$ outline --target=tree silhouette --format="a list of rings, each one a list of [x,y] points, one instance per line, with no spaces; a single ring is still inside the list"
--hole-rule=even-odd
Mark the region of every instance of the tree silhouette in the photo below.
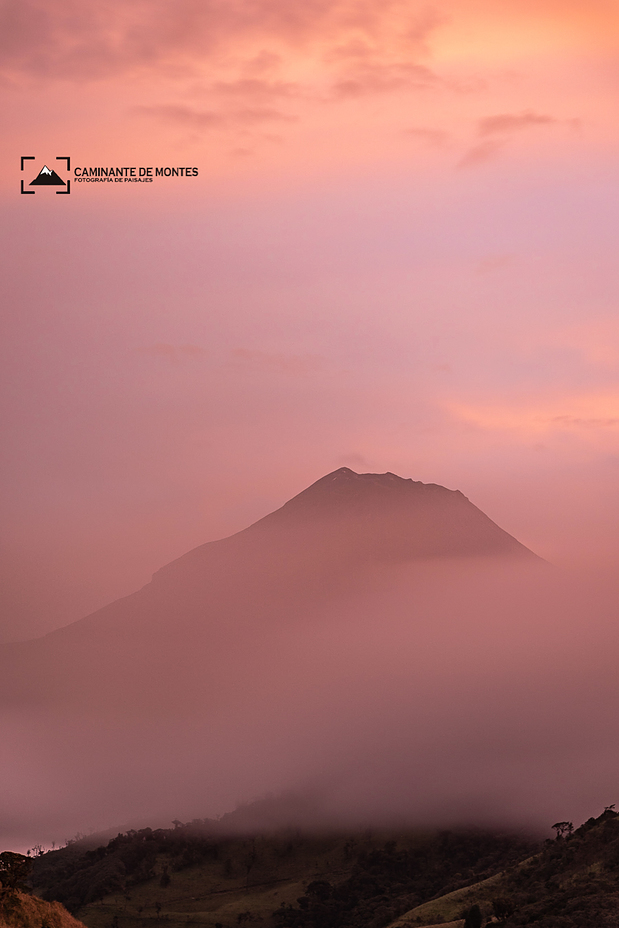
[[[27,893],[31,891],[26,882],[30,874],[33,864],[32,859],[24,855],[10,851],[0,852],[0,883],[3,893],[12,893],[17,891]]]
[[[552,827],[557,833],[557,840],[566,836],[570,837],[574,829],[573,823],[568,821],[564,821],[555,823]]]
[[[245,857],[243,862],[246,870],[246,889],[249,889],[249,878],[250,872],[257,860],[258,856],[255,844],[255,839],[252,839],[249,853]]]
[[[478,905],[474,904],[465,914],[464,928],[481,928],[483,921],[481,911]]]

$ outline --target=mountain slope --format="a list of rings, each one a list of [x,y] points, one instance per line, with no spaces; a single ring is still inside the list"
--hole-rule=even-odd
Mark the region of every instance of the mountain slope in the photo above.
[[[554,668],[562,632],[549,621],[548,566],[498,527],[459,493],[391,475],[358,475],[344,468],[318,481],[281,508],[238,534],[200,547],[161,569],[143,589],[43,638],[0,648],[0,714],[3,726],[2,753],[8,758],[0,811],[7,843],[47,842],[114,823],[136,826],[230,808],[236,801],[288,790],[314,797],[324,823],[469,821],[475,808],[490,822],[504,809],[503,789],[511,795],[510,771],[488,805],[483,752],[471,755],[471,723],[489,739],[537,729],[540,708],[530,705],[531,677],[521,673],[532,632],[543,686],[549,685],[543,649],[550,650]],[[545,724],[557,730],[555,707],[547,702]],[[524,744],[524,756],[536,759],[532,745]],[[462,772],[456,787],[452,772],[454,764]],[[525,721],[534,712],[533,729]]]
[[[518,928],[531,924],[544,928],[613,928],[619,925],[619,816],[612,807],[606,809],[597,819],[591,818],[574,831],[570,822],[558,823],[573,830],[566,837],[559,835],[556,840],[547,840],[538,853],[480,883],[443,895],[410,910],[392,922],[388,928],[410,928],[456,918],[473,905],[478,905],[486,923],[496,922],[505,928]]]
[[[458,492],[392,475],[357,474],[344,467],[318,481],[277,510],[233,536],[200,546],[157,571],[145,588],[45,637],[0,648],[0,703],[14,705],[73,700],[76,694],[96,704],[107,699],[147,701],[161,697],[157,679],[165,671],[170,691],[175,665],[179,668],[177,681],[184,693],[192,678],[204,678],[203,648],[214,645],[223,634],[278,621],[288,621],[362,586],[382,566],[440,558],[504,558],[533,563],[540,559],[500,528]]]
[[[193,578],[233,551],[242,557],[263,555],[266,559],[279,559],[280,565],[300,566],[318,558],[319,566],[339,568],[368,560],[403,560],[432,557],[500,555],[531,558],[536,556],[493,522],[458,491],[452,491],[435,484],[424,484],[390,474],[358,474],[344,467],[317,481],[278,509],[242,531],[224,540],[200,546],[157,572],[152,580],[163,584],[177,577]]]

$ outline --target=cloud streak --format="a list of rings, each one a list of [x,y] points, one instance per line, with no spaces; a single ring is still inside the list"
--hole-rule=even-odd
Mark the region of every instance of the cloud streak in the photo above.
[[[497,157],[509,138],[515,133],[534,128],[562,125],[568,125],[575,127],[580,124],[578,120],[561,120],[546,114],[540,114],[529,110],[516,114],[503,113],[482,118],[477,122],[477,135],[483,140],[468,150],[456,165],[461,168],[473,167],[493,160]]]
[[[295,375],[303,375],[320,371],[324,368],[325,362],[322,357],[311,355],[293,355],[281,353],[272,353],[256,350],[239,348],[232,351],[232,363],[244,368],[262,371],[271,371],[284,374]]]
[[[515,430],[534,434],[558,432],[565,430],[579,431],[614,430],[619,426],[619,396],[611,394],[607,395],[582,395],[556,399],[550,403],[542,401],[528,405],[475,405],[453,404],[449,408],[461,419],[483,429],[500,430]]]
[[[507,134],[535,127],[552,125],[561,122],[552,116],[527,111],[520,114],[501,114],[483,118],[478,123],[478,135],[482,137]]]
[[[503,140],[490,139],[474,146],[466,152],[457,164],[457,168],[465,168],[474,167],[494,160],[499,154],[504,144]]]
[[[198,346],[190,344],[176,346],[168,343],[157,343],[142,350],[144,354],[160,358],[164,358],[173,364],[177,364],[184,360],[195,360],[202,359],[206,354],[205,350]]]
[[[297,118],[269,107],[248,107],[232,109],[226,112],[199,111],[188,106],[178,105],[156,105],[152,106],[135,106],[132,111],[138,115],[155,119],[168,124],[187,128],[201,132],[216,129],[228,128],[236,126],[252,126],[267,122],[294,122]]]

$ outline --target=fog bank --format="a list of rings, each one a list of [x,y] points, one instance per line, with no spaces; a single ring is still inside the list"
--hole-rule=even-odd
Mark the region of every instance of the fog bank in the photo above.
[[[448,823],[497,823],[543,827],[560,818],[584,819],[616,799],[619,701],[616,684],[617,584],[588,576],[569,575],[541,563],[515,563],[508,559],[477,558],[382,566],[372,571],[356,595],[348,589],[296,615],[262,614],[258,623],[230,620],[215,628],[204,627],[169,652],[152,681],[153,704],[140,697],[140,654],[120,654],[123,678],[110,678],[104,697],[92,702],[86,675],[76,662],[76,689],[69,701],[6,705],[2,708],[3,844],[62,842],[77,831],[209,817],[228,811],[240,801],[289,790],[311,797],[324,821],[339,825],[371,822]],[[132,660],[139,685],[134,693],[131,680]]]

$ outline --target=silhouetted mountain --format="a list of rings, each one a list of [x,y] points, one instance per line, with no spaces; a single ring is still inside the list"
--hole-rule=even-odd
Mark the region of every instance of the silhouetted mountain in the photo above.
[[[207,673],[211,688],[216,684],[211,664],[214,649],[230,636],[253,632],[268,623],[298,621],[305,613],[369,583],[373,571],[384,566],[439,558],[505,558],[539,562],[536,556],[488,518],[461,493],[433,484],[424,484],[389,474],[357,474],[343,467],[317,481],[274,512],[233,536],[200,546],[157,571],[149,585],[79,621],[33,641],[2,646],[0,650],[0,704],[63,701],[124,705],[173,704],[177,690],[186,695],[193,685],[203,694]]]
[[[367,561],[403,561],[415,558],[499,555],[535,558],[534,554],[500,528],[458,491],[452,491],[435,484],[425,484],[391,474],[358,474],[344,467],[318,480],[279,509],[227,539],[202,545],[158,571],[153,578],[154,583],[195,579],[234,553],[244,567],[256,557],[261,569],[276,564],[280,567],[302,569],[312,563],[329,573]]]

